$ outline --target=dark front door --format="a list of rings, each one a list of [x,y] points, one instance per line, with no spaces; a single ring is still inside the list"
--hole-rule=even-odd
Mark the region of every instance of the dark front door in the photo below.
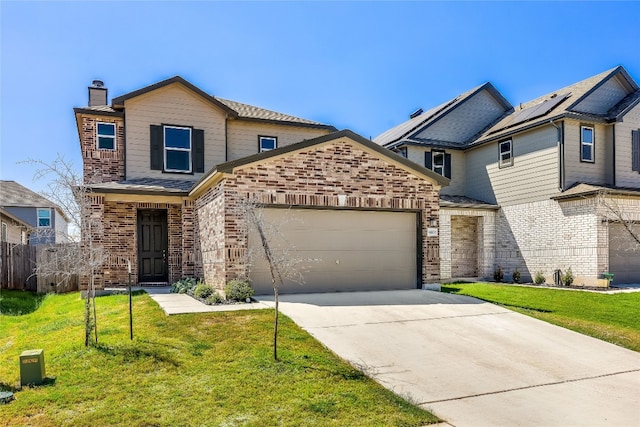
[[[167,212],[163,210],[138,210],[138,240],[139,282],[167,282],[167,252],[168,247],[167,236]]]

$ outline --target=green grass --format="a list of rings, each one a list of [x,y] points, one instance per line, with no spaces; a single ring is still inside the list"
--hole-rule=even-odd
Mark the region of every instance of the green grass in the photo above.
[[[444,292],[455,293],[470,296],[501,305],[513,310],[575,331],[619,345],[640,352],[640,292],[609,294],[580,291],[513,286],[481,283],[473,284],[450,284],[441,286]]]
[[[338,358],[285,317],[281,317],[280,362],[272,361],[271,341],[273,310],[263,310],[166,316],[146,294],[134,296],[134,342],[129,341],[128,324],[128,296],[116,295],[97,299],[100,344],[86,349],[83,345],[82,301],[77,293],[63,295],[48,295],[37,310],[25,316],[0,316],[0,388],[16,391],[16,400],[0,407],[0,426],[77,426],[100,425],[155,426],[419,426],[437,421],[436,417],[396,396]],[[23,350],[44,348],[47,377],[51,378],[47,385],[19,390],[19,355]]]
[[[44,295],[39,295],[31,292],[8,290],[0,290],[0,315],[19,315],[31,313],[37,309],[44,298]]]

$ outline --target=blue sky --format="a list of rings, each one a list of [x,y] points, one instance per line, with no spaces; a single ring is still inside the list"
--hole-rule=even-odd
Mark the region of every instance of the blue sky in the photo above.
[[[112,98],[178,74],[213,95],[347,128],[370,138],[405,120],[414,109],[432,107],[489,80],[514,105],[623,64],[634,79],[640,83],[640,27],[633,22],[640,14],[639,2],[190,2],[0,2],[0,179],[13,179],[38,191],[46,183],[32,181],[34,170],[18,161],[30,158],[52,161],[59,152],[81,167],[78,139],[72,107],[87,105],[87,87],[94,78],[103,80]]]

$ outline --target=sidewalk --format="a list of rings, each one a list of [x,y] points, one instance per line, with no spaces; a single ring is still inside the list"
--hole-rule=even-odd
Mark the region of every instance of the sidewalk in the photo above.
[[[207,305],[197,300],[186,294],[170,293],[170,287],[149,287],[147,288],[137,288],[145,291],[162,309],[168,315],[182,314],[189,313],[196,313],[215,312],[232,311],[262,309],[269,308],[269,306],[261,302],[234,304]]]

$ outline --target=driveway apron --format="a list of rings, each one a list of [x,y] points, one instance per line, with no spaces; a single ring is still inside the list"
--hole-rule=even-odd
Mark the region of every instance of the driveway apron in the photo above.
[[[341,357],[362,367],[382,385],[428,409],[454,426],[640,426],[640,354],[569,330],[546,323],[470,297],[420,290],[286,295],[280,297],[280,310]],[[260,297],[262,302],[272,303],[272,297]]]

